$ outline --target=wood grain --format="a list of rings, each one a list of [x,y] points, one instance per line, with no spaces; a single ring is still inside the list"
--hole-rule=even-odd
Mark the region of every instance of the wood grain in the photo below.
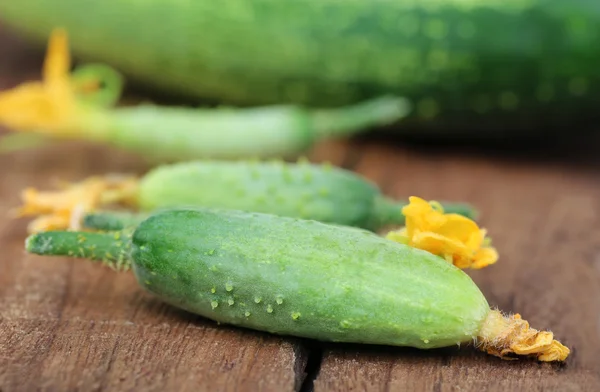
[[[191,390],[232,391],[316,391],[462,391],[523,390],[600,391],[600,225],[600,164],[596,154],[549,150],[536,158],[514,156],[514,152],[485,150],[475,154],[449,149],[418,149],[383,141],[361,139],[350,142],[332,142],[319,145],[310,156],[313,161],[328,161],[356,171],[378,184],[388,194],[402,199],[414,194],[429,199],[473,202],[480,210],[482,224],[487,228],[502,256],[498,264],[481,271],[469,271],[492,305],[508,312],[520,312],[535,328],[552,330],[573,352],[565,365],[542,364],[527,360],[503,361],[466,347],[426,351],[404,348],[327,344],[265,334],[212,323],[165,305],[141,291],[130,274],[117,274],[105,268],[82,261],[26,255],[23,250],[26,220],[14,220],[5,215],[19,204],[18,192],[26,186],[49,187],[54,179],[77,180],[90,175],[114,171],[140,173],[149,168],[135,157],[113,149],[81,143],[70,143],[0,156],[0,371],[0,391],[184,391]],[[38,76],[43,53],[5,33],[0,29],[0,90]]]
[[[498,159],[469,157],[438,153],[431,155],[376,145],[364,147],[364,154],[354,170],[387,186],[388,193],[400,199],[415,194],[430,199],[461,200],[471,202],[480,209],[482,225],[487,228],[501,254],[498,264],[483,270],[468,272],[483,291],[491,305],[508,312],[519,312],[535,328],[552,330],[557,338],[573,350],[565,366],[535,363],[530,361],[504,361],[476,352],[472,347],[452,348],[425,353],[409,349],[371,349],[331,346],[326,349],[320,371],[315,383],[315,391],[414,390],[454,391],[465,390],[555,390],[592,391],[600,388],[600,278],[600,172],[594,167],[589,171],[560,162],[515,162]]]
[[[251,390],[276,391],[296,390],[301,385],[306,358],[305,350],[294,340],[222,326],[164,305],[140,290],[132,275],[128,273],[119,274],[101,266],[78,260],[23,255],[24,220],[14,221],[3,219],[0,230],[0,242],[3,253],[0,264],[0,387],[2,391],[27,391],[39,388],[58,391],[83,390],[237,390],[242,387]],[[8,209],[18,205],[18,190],[28,185],[48,187],[53,176],[75,180],[87,175],[120,169],[131,171],[138,167],[135,160],[85,145],[72,146],[65,148],[42,149],[34,153],[22,153],[0,158],[0,167],[13,167],[1,175],[0,212],[4,217]]]

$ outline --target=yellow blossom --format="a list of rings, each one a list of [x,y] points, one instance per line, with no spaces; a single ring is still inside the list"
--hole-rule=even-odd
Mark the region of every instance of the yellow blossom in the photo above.
[[[85,102],[84,98],[91,102],[99,90],[99,81],[87,75],[87,81],[80,78],[74,78],[71,73],[71,60],[69,49],[67,33],[62,29],[55,29],[51,34],[42,73],[42,80],[26,82],[12,89],[0,93],[0,123],[13,131],[32,132],[61,137],[69,137],[80,134],[82,129],[86,129],[101,119]],[[94,112],[96,116],[90,117]]]
[[[28,188],[23,191],[22,196],[24,204],[17,212],[17,216],[27,216],[40,215],[29,224],[28,231],[32,233],[43,231],[70,229],[80,229],[79,224],[80,220],[85,213],[90,212],[101,206],[117,203],[129,205],[136,205],[137,179],[133,177],[115,176],[109,176],[103,177],[95,176],[74,184],[64,184],[62,190],[41,192],[33,188]]]
[[[467,268],[480,269],[496,262],[498,258],[498,253],[494,248],[488,245],[489,240],[486,236],[486,230],[480,228],[473,220],[458,214],[445,214],[440,204],[435,202],[429,202],[414,196],[409,198],[409,203],[402,211],[406,218],[405,228],[388,233],[387,238],[417,248],[422,249],[439,256],[452,263],[459,268]]]

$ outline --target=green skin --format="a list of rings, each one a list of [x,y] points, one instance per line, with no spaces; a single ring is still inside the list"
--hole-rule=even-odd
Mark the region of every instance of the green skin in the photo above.
[[[385,94],[406,96],[416,109],[403,125],[404,132],[415,128],[421,136],[425,130],[455,132],[490,128],[499,133],[520,131],[534,127],[571,125],[573,121],[594,115],[600,99],[600,3],[596,0],[355,0],[351,1],[317,0],[229,0],[225,6],[210,0],[183,1],[157,0],[143,2],[130,0],[108,0],[83,2],[79,0],[23,0],[0,2],[0,19],[24,35],[37,41],[46,40],[52,28],[63,25],[71,33],[74,52],[82,58],[106,62],[120,69],[131,79],[157,89],[190,97],[244,105],[290,103],[314,106],[342,105]]]
[[[91,228],[115,230],[138,222],[146,217],[146,213],[165,208],[184,206],[196,206],[233,209],[274,214],[282,216],[311,219],[327,223],[359,227],[375,231],[387,225],[403,225],[405,221],[402,209],[406,202],[394,201],[384,196],[376,185],[350,171],[328,165],[306,163],[221,161],[188,162],[161,166],[153,169],[140,180],[137,198],[140,214],[120,213],[102,213],[89,215],[84,218],[84,225]],[[467,204],[444,203],[446,212],[455,212],[475,219],[476,211]]]
[[[106,108],[114,99],[115,93],[111,91],[119,87],[111,85],[107,92],[101,90],[88,97],[81,97],[81,103],[85,104],[85,114],[78,117],[79,125],[76,133],[68,133],[63,137],[89,140],[112,145],[122,149],[134,152],[158,162],[183,161],[205,158],[222,159],[267,158],[271,157],[284,158],[293,157],[307,150],[319,141],[356,134],[374,127],[388,125],[404,117],[411,110],[405,99],[389,96],[382,96],[355,104],[337,108],[321,109],[308,109],[290,105],[276,105],[252,108],[205,108],[167,107],[144,104],[133,107]],[[88,71],[88,65],[75,71],[76,78],[80,77],[79,71],[87,71],[93,76],[99,65],[94,65],[94,70]],[[108,74],[117,74],[113,69],[105,68],[103,74],[95,73],[102,80]]]
[[[131,267],[140,285],[169,304],[216,321],[277,334],[298,336],[327,341],[409,346],[425,349],[449,346],[469,342],[476,337],[490,309],[482,293],[467,274],[437,256],[383,238],[362,229],[329,225],[318,222],[231,210],[193,209],[175,209],[154,214],[135,229],[130,244],[115,245],[109,234],[62,232],[46,232],[30,236],[26,243],[27,252],[44,255],[82,255],[91,259],[103,259],[103,245],[112,253],[131,248]]]
[[[274,106],[251,108],[221,108],[197,109],[145,105],[129,108],[117,108],[108,112],[104,121],[96,121],[95,117],[84,131],[93,139],[99,139],[121,148],[137,152],[162,161],[183,161],[201,158],[234,159],[257,157],[292,157],[307,150],[318,141],[355,134],[377,126],[389,125],[405,116],[410,109],[403,98],[383,96],[374,99],[334,109],[311,110],[293,106]]]

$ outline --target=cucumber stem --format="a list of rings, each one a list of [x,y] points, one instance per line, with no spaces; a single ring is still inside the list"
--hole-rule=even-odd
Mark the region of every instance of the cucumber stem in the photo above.
[[[133,212],[118,212],[103,211],[99,212],[89,213],[83,217],[82,226],[87,229],[101,230],[106,231],[115,231],[122,230],[126,228],[134,227],[147,217],[148,217],[148,214],[140,212],[139,213]]]
[[[372,220],[372,227],[381,227],[385,225],[405,225],[405,217],[402,212],[402,208],[408,204],[408,201],[398,201],[387,197],[381,196],[376,199]],[[453,213],[461,215],[473,220],[477,219],[479,215],[478,211],[470,205],[465,203],[440,202],[443,208],[445,213]]]
[[[131,247],[130,234],[125,232],[103,233],[76,232],[74,231],[49,231],[30,235],[26,240],[25,245],[26,251],[33,254],[49,256],[65,256],[75,258],[83,258],[95,261],[99,261],[117,270],[126,270],[131,266],[130,251]]]
[[[312,112],[312,119],[315,132],[313,136],[315,140],[333,137],[349,135],[366,130],[367,128],[388,125],[397,121],[408,115],[410,111],[410,104],[405,98],[390,96],[383,96],[353,105],[336,108],[316,110]]]

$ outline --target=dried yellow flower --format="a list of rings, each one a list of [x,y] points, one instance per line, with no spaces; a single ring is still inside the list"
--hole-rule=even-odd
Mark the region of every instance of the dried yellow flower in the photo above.
[[[120,203],[128,205],[134,205],[138,181],[135,177],[115,176],[95,176],[74,184],[65,184],[63,190],[42,192],[32,188],[25,189],[22,194],[24,204],[18,211],[18,216],[25,216],[40,215],[30,223],[28,229],[31,233],[50,230],[71,229],[79,229],[78,225],[82,215],[99,207],[113,203]]]

